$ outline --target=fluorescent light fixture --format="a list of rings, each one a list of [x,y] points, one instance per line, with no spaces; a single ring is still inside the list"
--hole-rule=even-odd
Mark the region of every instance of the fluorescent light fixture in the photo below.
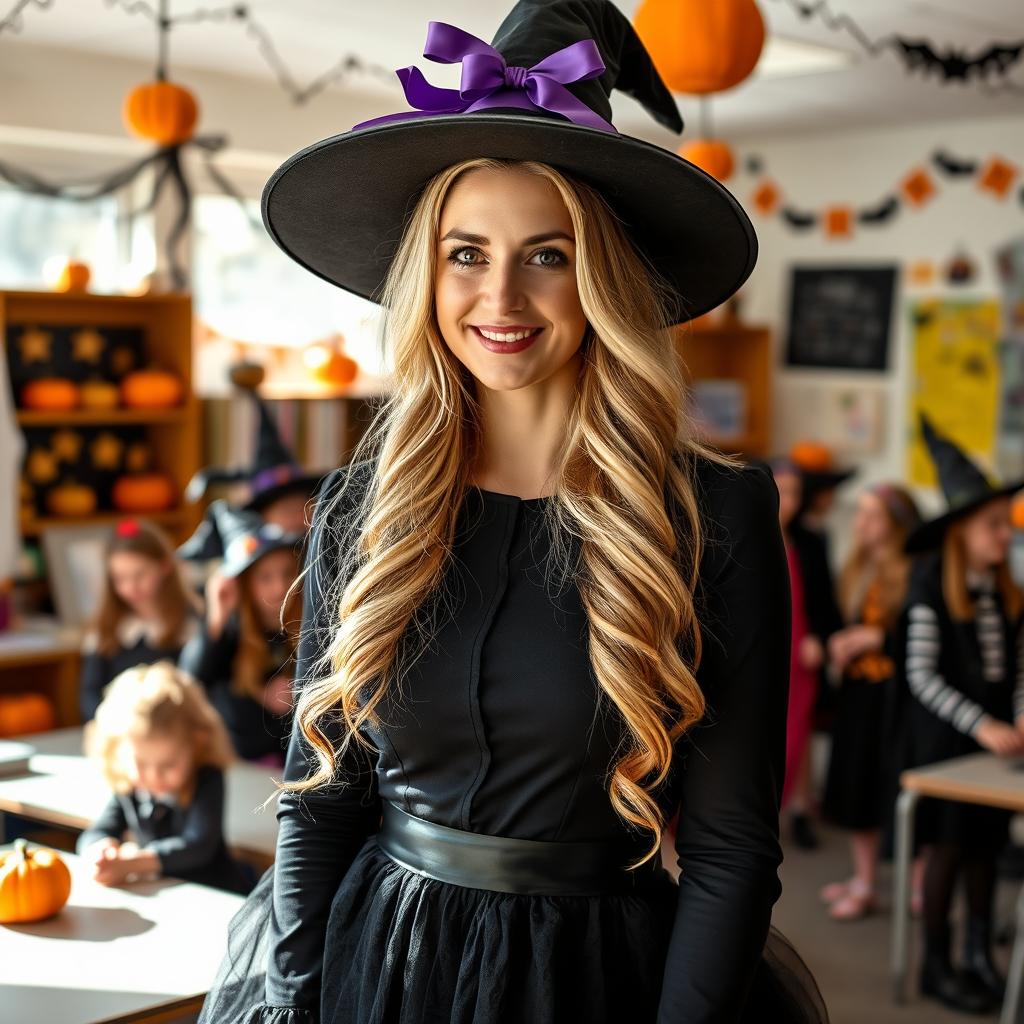
[[[856,57],[852,53],[832,47],[783,37],[773,33],[769,35],[754,74],[761,78],[781,78],[840,70],[853,64]]]

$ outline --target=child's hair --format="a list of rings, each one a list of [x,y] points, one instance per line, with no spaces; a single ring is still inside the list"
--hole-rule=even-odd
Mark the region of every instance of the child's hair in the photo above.
[[[969,594],[967,583],[967,553],[963,535],[963,520],[952,522],[946,531],[942,547],[942,583],[943,597],[949,612],[954,621],[972,621],[976,615],[975,605]],[[1024,602],[1020,591],[1013,580],[1008,563],[1004,562],[995,569],[996,586],[1001,596],[1005,613],[1012,623],[1017,620]]]
[[[139,555],[155,562],[168,563],[170,568],[165,577],[157,598],[162,628],[156,639],[157,647],[168,648],[174,646],[190,614],[198,610],[197,598],[193,596],[183,579],[170,541],[158,527],[143,520],[127,519],[117,524],[113,529],[104,554],[104,579],[103,592],[95,623],[98,651],[105,656],[112,656],[118,648],[117,628],[123,619],[133,612],[117,594],[112,583],[109,568],[111,555],[122,552]]]
[[[232,668],[232,688],[235,693],[258,700],[263,693],[267,671],[272,667],[262,624],[253,597],[249,581],[251,567],[239,576],[239,639],[237,651]],[[289,658],[294,658],[298,642],[301,623],[302,605],[301,588],[292,586],[281,609],[280,621],[285,634]],[[298,577],[300,568],[296,557],[295,574]]]
[[[228,733],[218,713],[209,702],[200,684],[167,660],[148,665],[140,665],[124,671],[114,678],[107,687],[94,719],[85,726],[85,752],[98,762],[109,786],[116,793],[129,793],[133,787],[131,780],[126,776],[118,756],[119,747],[125,739],[172,735],[181,735],[192,747],[196,767],[208,765],[223,769],[234,759],[235,755]]]

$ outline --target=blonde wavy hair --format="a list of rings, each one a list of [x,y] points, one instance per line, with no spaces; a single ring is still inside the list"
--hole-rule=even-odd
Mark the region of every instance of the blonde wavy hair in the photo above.
[[[669,774],[675,741],[702,717],[706,706],[695,673],[702,651],[693,597],[702,545],[693,479],[694,462],[701,457],[736,466],[735,462],[697,441],[687,410],[687,385],[671,329],[666,328],[667,292],[639,254],[612,210],[595,190],[542,163],[475,158],[453,165],[432,178],[417,201],[394,258],[384,287],[385,343],[392,353],[395,385],[353,455],[345,485],[315,515],[331,547],[337,545],[343,565],[325,599],[338,613],[329,646],[319,665],[312,666],[297,705],[297,721],[318,762],[306,780],[282,783],[281,788],[299,793],[334,781],[337,759],[353,740],[373,750],[359,729],[379,723],[375,710],[390,685],[401,688],[402,636],[420,606],[440,589],[454,540],[456,518],[480,445],[481,421],[474,380],[446,346],[437,324],[434,301],[439,225],[446,198],[461,176],[478,169],[513,169],[546,178],[564,201],[575,231],[577,284],[587,326],[578,385],[558,457],[553,501],[546,502],[554,560],[573,574],[589,623],[590,659],[604,699],[615,706],[628,728],[628,745],[609,773],[609,799],[625,824],[651,833],[651,848],[631,869],[657,855],[665,822],[655,794]],[[333,527],[356,463],[373,462],[376,470],[348,527]],[[342,723],[344,735],[337,752],[322,728],[329,720]],[[569,566],[568,543],[579,540],[579,561]]]
[[[126,739],[173,736],[192,746],[194,767],[210,765],[223,769],[235,759],[232,743],[220,716],[209,702],[200,684],[167,660],[147,665],[139,665],[121,672],[106,688],[94,719],[84,727],[84,752],[97,762],[107,783],[115,793],[125,794],[133,790],[133,783],[125,771],[121,755],[122,744]]]

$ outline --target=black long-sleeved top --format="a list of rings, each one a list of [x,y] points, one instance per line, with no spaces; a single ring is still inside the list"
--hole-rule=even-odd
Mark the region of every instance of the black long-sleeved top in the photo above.
[[[391,800],[415,815],[455,828],[526,839],[567,841],[620,840],[624,829],[609,800],[604,778],[624,729],[620,715],[602,700],[589,660],[587,623],[576,586],[543,578],[549,544],[542,502],[470,488],[462,505],[445,587],[447,615],[435,621],[433,639],[403,680],[404,700],[386,699],[378,708],[383,725],[368,735],[377,753],[373,758],[351,743],[339,768],[348,785],[281,798],[265,1020],[307,1021],[309,1013],[281,1014],[268,1007],[318,1008],[324,936],[331,899],[363,842],[379,825],[381,799]],[[697,600],[705,647],[698,677],[709,707],[704,722],[677,743],[670,781],[658,798],[668,814],[680,810],[676,846],[681,872],[677,916],[666,959],[658,1024],[725,1022],[738,1018],[769,927],[772,906],[780,894],[778,824],[788,683],[789,597],[785,554],[777,519],[778,495],[771,477],[762,466],[735,471],[701,460],[694,478],[705,538]],[[304,597],[304,625],[295,674],[300,688],[332,631],[332,604],[322,599],[322,583],[338,572],[338,552],[327,543],[319,514],[311,532]],[[285,779],[307,777],[309,748],[296,729],[289,745]],[[360,463],[331,516],[350,516],[371,468]],[[324,496],[340,486],[344,469],[326,480]]]

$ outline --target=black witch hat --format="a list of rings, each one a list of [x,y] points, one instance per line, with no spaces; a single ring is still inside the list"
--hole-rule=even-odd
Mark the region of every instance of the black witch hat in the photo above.
[[[254,387],[246,388],[256,405],[258,416],[257,444],[253,465],[248,468],[205,468],[197,472],[188,483],[185,493],[186,500],[192,502],[200,500],[212,484],[248,481],[251,494],[242,508],[258,512],[280,498],[297,492],[308,498],[314,494],[323,474],[311,473],[296,462],[282,440],[276,424],[265,403]]]
[[[177,549],[178,556],[187,561],[203,561],[219,557],[223,560],[218,571],[225,576],[236,577],[269,553],[282,548],[295,549],[304,541],[300,534],[288,532],[275,524],[266,523],[256,512],[233,507],[223,499],[217,499],[208,506],[203,519],[192,536]]]
[[[741,205],[716,179],[668,150],[619,133],[611,123],[610,94],[614,88],[633,97],[663,126],[679,134],[683,125],[674,100],[629,21],[610,0],[519,0],[489,44],[449,24],[430,22],[424,56],[438,63],[462,63],[460,89],[433,88],[415,66],[397,71],[413,110],[371,120],[306,148],[289,158],[269,179],[262,197],[263,219],[271,236],[288,255],[317,275],[360,296],[377,300],[407,217],[426,181],[450,165],[475,157],[542,161],[596,188],[624,222],[634,242],[671,289],[674,300],[669,316],[672,324],[697,316],[721,304],[745,282],[757,258],[756,235]]]
[[[945,513],[922,524],[908,536],[905,547],[908,552],[918,552],[937,546],[941,541],[947,527],[992,500],[1011,495],[1024,487],[1024,480],[1000,486],[990,481],[982,471],[950,438],[939,433],[923,412],[920,416],[920,428],[937,472],[940,486],[949,507]]]

